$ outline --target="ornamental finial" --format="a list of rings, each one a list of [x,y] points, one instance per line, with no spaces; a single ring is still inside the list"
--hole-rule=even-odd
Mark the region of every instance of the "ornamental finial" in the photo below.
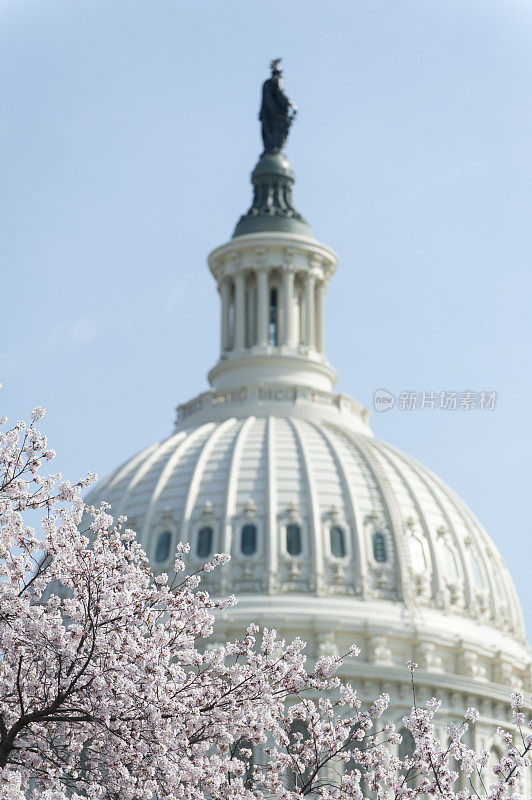
[[[291,125],[298,111],[285,94],[281,81],[280,57],[270,62],[271,77],[262,84],[262,102],[259,115],[259,119],[262,125],[262,135],[264,149],[251,175],[253,187],[253,199],[251,207],[240,219],[236,226],[233,236],[263,232],[282,232],[312,237],[311,229],[305,220],[293,206],[292,191],[294,176],[283,150]]]
[[[290,101],[284,92],[281,81],[282,71],[280,67],[281,58],[271,60],[270,64],[271,72],[271,77],[264,82],[262,90],[262,102],[259,115],[259,119],[262,125],[262,136],[265,153],[276,153],[283,149],[287,139],[290,127],[297,113],[297,108]]]

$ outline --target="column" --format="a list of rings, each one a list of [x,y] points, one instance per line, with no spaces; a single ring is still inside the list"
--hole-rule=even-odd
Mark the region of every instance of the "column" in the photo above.
[[[227,278],[223,278],[220,285],[221,301],[221,347],[222,355],[228,350],[230,349],[229,332],[229,315],[231,288],[230,282]]]
[[[315,345],[314,336],[315,300],[315,279],[313,275],[307,274],[305,282],[305,310],[304,314],[305,318],[305,343],[308,347],[312,347]]]
[[[316,288],[316,312],[317,321],[316,342],[316,346],[319,352],[324,353],[325,351],[325,299],[326,287],[324,282],[320,282]]]
[[[281,344],[293,345],[293,306],[294,284],[294,274],[289,268],[284,273],[283,280],[284,314],[284,319],[282,340]]]
[[[255,309],[256,289],[254,283],[249,283],[246,289],[246,348],[252,347],[255,343],[256,339],[255,333],[256,329],[256,318],[255,320],[256,313]]]
[[[268,281],[269,277],[267,269],[257,269],[257,345],[266,347],[268,343],[268,325],[269,303],[269,292]]]
[[[245,275],[239,272],[235,277],[235,304],[234,327],[234,350],[243,350],[245,347]]]

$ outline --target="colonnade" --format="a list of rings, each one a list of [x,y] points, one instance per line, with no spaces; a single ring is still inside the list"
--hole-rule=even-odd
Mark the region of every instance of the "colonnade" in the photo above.
[[[325,281],[317,279],[314,274],[306,272],[296,273],[292,270],[272,270],[265,268],[254,271],[242,272],[221,278],[219,286],[222,304],[221,325],[222,354],[232,350],[241,351],[251,347],[283,346],[297,348],[301,345],[325,353],[325,296],[327,287]]]

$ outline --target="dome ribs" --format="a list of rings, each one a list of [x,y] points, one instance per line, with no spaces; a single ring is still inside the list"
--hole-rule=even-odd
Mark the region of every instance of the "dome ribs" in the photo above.
[[[134,490],[146,476],[159,459],[170,452],[171,447],[183,440],[186,436],[186,432],[180,432],[171,436],[160,444],[148,457],[140,466],[133,477],[123,497],[118,511],[118,515],[126,514],[128,509],[128,504]],[[137,535],[140,536],[140,530],[137,530]]]
[[[426,470],[423,468],[412,459],[407,458],[403,453],[396,448],[386,445],[391,449],[398,459],[414,472],[418,479],[425,487],[441,512],[446,527],[451,537],[459,556],[462,572],[464,586],[465,600],[465,604],[467,608],[471,608],[471,585],[466,556],[462,539],[458,533],[449,513],[444,503],[439,494],[427,479]],[[442,493],[446,500],[448,496],[446,491]],[[453,512],[457,513],[456,507]],[[441,486],[436,488],[440,490]]]
[[[513,623],[524,639],[524,621],[515,586],[499,552],[493,546],[493,542],[480,522],[469,508],[461,499],[454,490],[444,484],[436,474],[427,470],[430,477],[442,492],[447,494],[468,528],[473,527],[484,545],[479,551],[483,562],[485,573],[490,584],[490,593],[495,602],[493,617],[497,621],[502,609],[498,600],[502,589],[507,601],[509,611],[513,618]],[[503,579],[500,581],[501,589],[494,582],[492,572],[494,565]]]
[[[319,595],[324,593],[324,569],[323,552],[321,540],[321,520],[318,491],[316,484],[310,456],[307,444],[301,430],[302,422],[293,418],[288,421],[295,433],[304,471],[309,513],[309,534],[308,538],[310,559],[314,556],[314,571],[316,578],[315,592]],[[311,562],[306,566],[310,576],[312,576]]]
[[[116,492],[120,484],[130,473],[134,471],[143,460],[148,458],[162,443],[158,442],[148,447],[143,449],[133,457],[122,464],[106,478],[99,482],[97,487],[98,491],[97,499],[93,491],[89,492],[85,498],[86,503],[96,504],[102,500],[108,500],[107,492]]]
[[[409,657],[417,659],[426,673],[447,673],[451,681],[493,682],[495,693],[511,679],[526,680],[528,652],[509,577],[493,543],[455,493],[418,462],[392,446],[315,413],[304,416],[301,401],[274,415],[267,401],[257,405],[258,413],[235,416],[236,405],[227,406],[218,418],[180,432],[133,457],[94,492],[118,507],[121,499],[133,527],[140,526],[149,505],[151,515],[144,529],[146,550],[156,570],[172,568],[154,560],[159,533],[169,530],[191,544],[192,567],[198,566],[197,537],[202,524],[213,526],[212,549],[232,552],[231,564],[207,577],[207,589],[215,594],[239,593],[240,602],[229,624],[242,625],[250,619],[280,628],[287,635],[304,634],[317,650],[325,648],[323,631],[334,632],[338,645],[352,638],[367,643],[365,666],[371,668],[377,645],[389,654],[378,668],[395,670]],[[257,549],[251,556],[241,550],[241,529],[249,521],[257,527]],[[342,556],[330,551],[330,527],[336,523],[343,529],[346,543]],[[302,549],[289,555],[285,528],[290,524],[300,525]],[[384,563],[377,559],[371,543],[374,532],[384,533],[388,550]],[[475,589],[470,551],[478,558],[484,588]],[[432,562],[432,582],[427,589],[422,579]],[[449,546],[456,561],[455,573],[446,559]],[[420,556],[412,536],[424,546]]]
[[[395,590],[397,599],[401,599],[406,605],[412,605],[414,600],[412,588],[408,583],[405,567],[410,564],[410,559],[401,535],[401,512],[385,472],[371,450],[370,437],[365,437],[346,431],[345,435],[349,441],[356,449],[374,475],[381,494],[393,544],[397,573],[395,577]]]
[[[430,599],[435,599],[443,588],[442,577],[440,573],[440,564],[441,560],[438,557],[434,535],[431,530],[431,526],[415,493],[404,472],[391,457],[388,449],[379,441],[373,440],[372,445],[396,474],[408,493],[429,547],[431,558],[431,586],[432,590]],[[406,524],[406,520],[403,520],[403,530]]]
[[[182,458],[186,453],[197,441],[201,436],[209,432],[214,427],[214,423],[208,423],[190,431],[180,442],[161,472],[158,479],[154,490],[151,496],[144,523],[144,536],[148,536],[151,528],[155,521],[156,512],[158,511],[159,501],[166,487],[169,482]]]
[[[267,443],[266,439],[268,422],[266,418],[255,417],[254,423],[247,435],[242,450],[238,482],[236,502],[236,513],[241,518],[249,516],[250,502],[255,505],[255,517],[264,525],[268,515],[267,500]]]
[[[354,589],[356,594],[364,598],[367,584],[367,556],[362,519],[356,498],[356,493],[351,483],[348,470],[338,444],[325,426],[319,426],[315,423],[309,421],[326,444],[333,459],[342,484],[348,513],[348,521],[350,530],[351,552],[351,564],[354,580]]]
[[[200,490],[201,484],[207,463],[216,445],[227,429],[235,426],[237,421],[233,418],[229,418],[215,427],[204,443],[195,464],[191,480],[189,484],[185,502],[183,507],[183,511],[180,528],[181,532],[180,540],[186,542],[191,540],[191,522]]]
[[[230,465],[227,476],[224,510],[222,520],[223,532],[223,536],[221,544],[221,552],[228,553],[233,553],[232,541],[233,537],[234,518],[236,511],[236,505],[239,473],[243,447],[247,436],[255,421],[255,416],[246,417],[245,422],[241,422],[235,437],[232,450]]]
[[[267,450],[267,526],[269,530],[267,559],[268,569],[268,592],[272,595],[279,587],[279,566],[278,561],[279,557],[277,515],[276,457],[275,442],[275,418],[270,415],[267,419],[267,430],[266,434]]]
[[[440,492],[444,493],[449,503],[454,509],[466,532],[467,539],[465,543],[477,555],[482,562],[484,574],[484,580],[487,581],[488,596],[490,604],[490,616],[492,620],[497,620],[499,614],[502,610],[500,606],[498,594],[493,578],[492,572],[485,553],[487,535],[478,521],[472,515],[467,513],[465,506],[455,493],[432,473],[427,473]],[[467,578],[470,610],[473,614],[477,614],[475,600],[475,582],[471,570],[470,560],[464,555],[467,568],[466,574]],[[479,538],[483,546],[479,546]],[[510,605],[508,610],[513,610]]]

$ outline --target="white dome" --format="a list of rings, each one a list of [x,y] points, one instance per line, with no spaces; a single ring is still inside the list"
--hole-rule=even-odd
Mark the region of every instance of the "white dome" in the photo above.
[[[245,401],[233,417],[225,404],[225,417],[178,429],[173,436],[144,450],[103,481],[90,495],[89,501],[108,500],[115,515],[126,514],[157,570],[170,570],[177,541],[191,543],[191,565],[204,563],[209,552],[231,552],[231,562],[210,576],[208,588],[215,593],[236,593],[240,598],[237,615],[289,627],[295,635],[311,617],[313,630],[337,630],[341,639],[367,642],[366,659],[403,664],[410,656],[430,667],[501,683],[505,664],[511,663],[514,677],[527,669],[528,656],[520,607],[510,575],[490,538],[460,498],[434,475],[406,454],[376,439],[361,423],[357,431],[345,411],[336,419],[325,419],[308,400],[297,415],[286,413],[286,392],[270,402],[262,415],[248,413]],[[242,530],[246,525],[255,527],[255,542],[242,543]],[[196,413],[205,415],[204,402],[195,404]],[[215,394],[210,395],[211,408],[217,406]],[[200,530],[211,530],[200,542]]]

